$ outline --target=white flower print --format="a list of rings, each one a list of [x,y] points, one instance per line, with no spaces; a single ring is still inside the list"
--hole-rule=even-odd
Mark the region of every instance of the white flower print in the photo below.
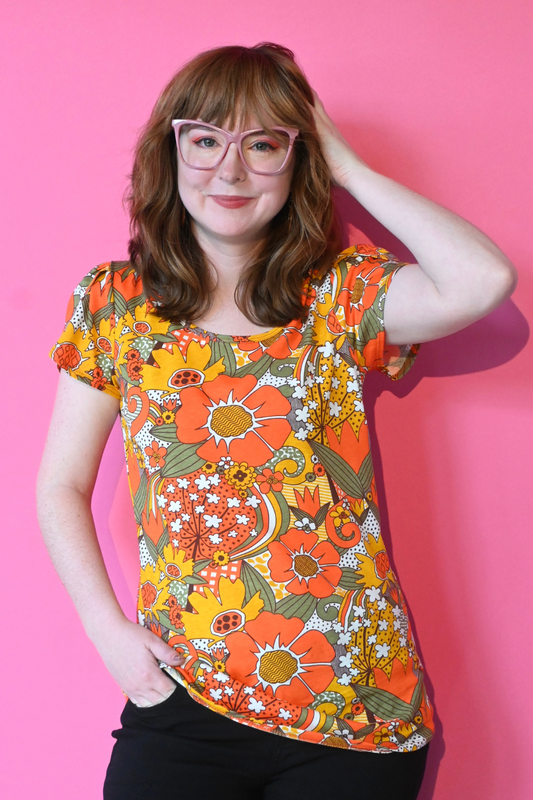
[[[340,384],[340,380],[337,376],[333,377],[331,381],[332,387],[333,389],[337,389],[338,388]]]
[[[220,497],[214,493],[207,493],[206,495],[207,501],[215,505],[219,503]]]
[[[252,695],[255,693],[255,689],[254,687],[246,686],[243,689],[243,693],[248,695]]]
[[[199,490],[204,490],[210,488],[210,483],[207,477],[203,474],[202,473],[199,477],[194,480],[194,482],[197,486]]]
[[[249,702],[248,707],[252,712],[259,713],[263,711],[265,707],[261,700],[252,697]]]
[[[327,358],[335,355],[335,349],[333,341],[327,341],[324,345],[318,348],[318,350],[323,356]]]
[[[170,502],[168,510],[170,512],[179,512],[181,509],[181,502],[178,500],[174,500]]]
[[[177,482],[178,487],[182,489],[187,489],[190,483],[190,481],[186,478],[178,478],[176,482]]]
[[[339,404],[335,402],[330,401],[329,403],[329,407],[330,415],[335,417],[339,417],[340,411],[342,410],[342,406]]]
[[[306,422],[308,418],[309,414],[309,409],[305,406],[301,409],[296,409],[295,412],[295,417],[297,421]]]
[[[379,588],[374,586],[371,587],[366,589],[366,594],[369,598],[370,602],[375,602],[379,600],[381,596],[381,593]]]
[[[174,494],[175,492],[175,488],[173,484],[169,484],[166,488],[166,492],[169,494]]]
[[[305,428],[301,426],[295,434],[294,434],[296,438],[302,441],[306,439],[307,437],[307,433]]]
[[[162,495],[157,495],[157,503],[159,508],[163,508],[164,509],[168,501],[168,498],[167,498]]]
[[[378,627],[380,631],[386,631],[388,628],[389,624],[387,620],[379,620],[378,623]]]
[[[223,689],[220,688],[216,689],[210,689],[210,694],[213,699],[216,702],[220,701],[222,694],[222,690]]]
[[[352,656],[349,652],[348,654],[340,656],[339,659],[339,663],[340,667],[344,667],[349,668],[352,666]]]
[[[239,524],[246,525],[250,521],[248,516],[239,514],[235,515],[236,520]]]
[[[291,712],[282,708],[280,708],[278,712],[278,714],[282,719],[286,720],[290,719],[291,715]]]
[[[228,532],[227,536],[233,538],[237,537],[238,534],[236,530],[232,530]]]
[[[179,533],[181,531],[182,527],[182,523],[180,519],[176,519],[176,520],[171,521],[170,526],[171,530],[175,533]]]
[[[338,678],[337,681],[340,685],[347,686],[350,684],[350,675],[347,673],[343,673],[343,675]]]
[[[292,396],[298,399],[303,399],[306,397],[307,393],[305,386],[298,384],[294,389]]]
[[[219,533],[215,533],[213,534],[209,534],[208,537],[212,543],[212,544],[216,545],[221,543],[223,541],[222,538]]]
[[[209,528],[213,527],[218,529],[222,521],[222,518],[220,518],[215,514],[211,515],[207,514],[203,514],[203,518],[207,527]]]
[[[375,649],[376,651],[376,655],[380,658],[385,658],[387,657],[390,650],[390,645],[386,643],[382,644],[377,644]]]
[[[202,505],[196,505],[194,509],[196,514],[203,513],[205,510],[205,505],[201,504]]]
[[[236,508],[240,507],[241,503],[241,499],[234,497],[228,497],[226,501],[227,503],[227,507],[230,508]]]
[[[254,495],[252,495],[245,501],[245,505],[251,507],[255,509],[256,508],[260,505],[261,501],[261,500]]]

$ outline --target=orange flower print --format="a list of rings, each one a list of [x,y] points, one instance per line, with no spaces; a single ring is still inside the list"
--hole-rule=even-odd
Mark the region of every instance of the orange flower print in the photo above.
[[[127,361],[126,370],[128,375],[131,380],[138,381],[140,380],[142,367],[144,362],[141,358],[138,350],[132,348],[127,352],[126,357]]]
[[[149,458],[149,462],[150,466],[155,467],[162,468],[165,463],[165,456],[167,452],[167,448],[159,446],[157,442],[154,440],[151,445],[144,448],[145,453]]]
[[[81,353],[75,345],[71,343],[67,343],[58,345],[53,354],[53,360],[57,363],[58,369],[73,370],[77,368],[82,360]]]
[[[282,473],[278,471],[274,472],[269,468],[267,468],[257,477],[257,483],[261,492],[266,495],[271,489],[274,491],[281,491],[283,486],[283,477]]]
[[[356,261],[346,259],[351,266],[350,272],[338,297],[338,302],[344,310],[345,318],[347,326],[352,328],[359,324],[365,310],[371,307],[376,298],[383,273],[383,269],[375,265],[380,263],[367,258],[364,266]]]
[[[290,403],[279,390],[271,386],[257,387],[257,379],[251,374],[239,379],[221,375],[199,387],[187,387],[181,391],[181,405],[175,416],[178,439],[184,443],[199,443],[198,455],[211,462],[217,462],[224,457],[253,466],[263,464],[271,458],[273,453],[283,445],[292,428],[286,418],[291,409]]]
[[[106,380],[103,371],[100,367],[96,367],[93,371],[93,377],[91,381],[91,386],[100,390],[104,388],[106,384]]]
[[[226,639],[229,656],[226,663],[227,673],[233,678],[251,687],[257,687],[279,699],[305,707],[313,701],[315,695],[325,690],[335,676],[331,664],[336,653],[322,632],[314,630],[303,632],[304,622],[296,617],[288,619],[282,615],[264,611],[258,617],[245,623],[244,630],[229,634]]]
[[[383,580],[385,579],[386,575],[390,568],[390,564],[388,556],[385,551],[381,551],[376,554],[374,558],[375,564],[375,569],[377,576]]]
[[[153,606],[157,598],[158,594],[157,589],[154,584],[149,581],[142,584],[140,592],[143,605],[144,609],[150,610]]]
[[[342,572],[338,565],[341,556],[329,542],[321,541],[315,533],[292,528],[277,541],[272,542],[268,548],[271,554],[268,564],[272,579],[278,583],[287,583],[287,590],[293,594],[298,595],[309,593],[315,597],[327,597],[331,595],[341,579]]]

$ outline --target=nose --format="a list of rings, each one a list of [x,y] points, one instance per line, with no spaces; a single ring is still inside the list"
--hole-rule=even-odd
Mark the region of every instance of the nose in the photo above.
[[[244,180],[247,176],[247,170],[240,156],[236,143],[231,143],[221,163],[218,168],[218,175],[226,182],[232,184]]]

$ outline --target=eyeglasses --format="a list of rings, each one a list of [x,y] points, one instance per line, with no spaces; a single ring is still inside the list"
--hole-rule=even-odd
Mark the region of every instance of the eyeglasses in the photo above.
[[[222,162],[231,144],[235,142],[242,162],[249,171],[256,174],[273,175],[281,172],[287,163],[295,140],[300,132],[296,129],[275,126],[269,134],[261,129],[246,131],[235,135],[225,130],[198,120],[173,120],[172,124],[174,129],[178,151],[182,160],[186,165],[195,169],[206,170],[214,169]]]

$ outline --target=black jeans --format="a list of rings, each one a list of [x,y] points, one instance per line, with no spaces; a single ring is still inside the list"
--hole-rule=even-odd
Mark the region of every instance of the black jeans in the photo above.
[[[349,800],[416,800],[423,777],[428,747],[409,753],[380,754],[347,750],[294,740],[260,731],[226,718],[195,702],[181,686],[177,686],[170,698],[153,707],[142,709],[128,701],[121,716],[121,729],[112,732],[116,739],[104,786],[104,800],[176,800],[211,797],[221,800],[328,800],[333,797]]]

